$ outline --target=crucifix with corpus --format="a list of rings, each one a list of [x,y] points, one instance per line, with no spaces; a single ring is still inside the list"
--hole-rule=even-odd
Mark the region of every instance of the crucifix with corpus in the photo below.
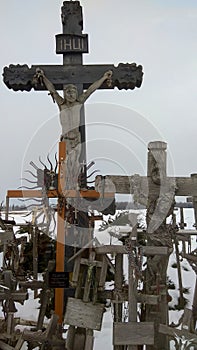
[[[65,85],[63,89],[64,97],[60,96],[56,90],[54,86],[49,79],[45,76],[44,71],[37,68],[36,73],[34,79],[35,84],[44,84],[50,93],[53,99],[57,104],[59,108],[60,114],[60,122],[62,127],[62,131],[61,140],[66,142],[66,157],[65,186],[65,190],[72,189],[78,189],[78,185],[80,173],[82,169],[80,165],[81,145],[80,123],[81,119],[80,116],[81,110],[85,102],[91,94],[99,88],[106,80],[110,86],[111,81],[112,71],[110,70],[104,73],[104,75],[98,80],[88,87],[88,89],[80,95],[78,95],[78,91],[76,85],[72,84]],[[62,190],[64,191],[64,187]]]
[[[48,90],[59,107],[60,113],[60,120],[62,127],[61,141],[59,144],[59,164],[58,187],[57,191],[48,191],[48,196],[54,197],[54,195],[66,199],[69,197],[69,190],[75,190],[74,196],[98,198],[98,193],[89,190],[83,191],[86,186],[86,156],[84,103],[89,96],[98,88],[105,89],[133,89],[141,86],[143,77],[142,66],[134,63],[120,63],[116,68],[113,64],[101,65],[83,65],[83,54],[88,52],[88,35],[82,33],[83,29],[83,23],[82,8],[79,1],[64,1],[61,14],[63,29],[63,33],[56,36],[56,53],[63,55],[63,65],[32,65],[30,68],[26,65],[12,65],[5,67],[3,75],[6,86],[15,91],[30,91],[33,87],[35,91]],[[60,220],[58,226],[56,256],[56,271],[72,271],[65,263],[70,257],[66,247],[64,244],[65,240],[64,224],[65,216],[65,209],[59,211]],[[85,221],[83,210],[78,210],[77,216],[73,217],[73,226],[76,222],[78,228],[81,226],[87,230],[89,226],[87,213]],[[62,320],[63,298],[63,291],[59,289],[56,292],[56,312],[60,317],[60,323]],[[62,166],[64,162],[64,173],[65,183],[63,187],[61,186]],[[23,191],[15,191],[14,196],[29,196]],[[78,180],[81,170],[83,170],[83,176],[82,187]],[[64,97],[60,96],[57,90],[64,90]],[[68,242],[72,242],[72,232],[66,234],[71,236]],[[33,193],[32,196],[37,197]]]

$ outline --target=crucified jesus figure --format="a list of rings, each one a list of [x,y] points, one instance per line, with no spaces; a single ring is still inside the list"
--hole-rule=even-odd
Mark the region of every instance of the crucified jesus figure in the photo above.
[[[60,121],[62,128],[61,141],[66,141],[66,170],[65,189],[78,189],[78,179],[80,172],[80,165],[79,160],[81,152],[81,135],[79,131],[80,123],[80,114],[83,106],[85,102],[91,94],[95,91],[106,81],[110,84],[111,83],[112,71],[110,70],[104,73],[104,74],[100,79],[96,81],[84,92],[78,96],[78,92],[76,86],[72,84],[66,85],[63,90],[64,96],[63,98],[56,90],[54,86],[50,81],[45,75],[43,70],[37,68],[36,73],[34,77],[34,83],[39,82],[43,84],[43,82],[50,93],[53,99],[57,104],[59,108],[60,114]]]

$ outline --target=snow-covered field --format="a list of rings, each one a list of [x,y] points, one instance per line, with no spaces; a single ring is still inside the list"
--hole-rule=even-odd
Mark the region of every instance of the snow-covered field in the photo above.
[[[104,350],[112,350],[112,324],[113,320],[112,309],[108,308],[104,315],[103,321],[102,328],[101,332],[95,332],[94,350],[100,350],[101,348]],[[194,272],[188,263],[184,258],[181,263],[182,271],[183,287],[189,288],[189,294],[184,295],[188,300],[187,308],[191,308],[192,306],[193,296],[195,284],[196,277]],[[39,304],[37,298],[35,301],[33,298],[33,292],[31,291],[28,299],[23,306],[17,303],[16,306],[18,310],[15,316],[20,317],[24,319],[37,321],[39,309],[38,311]],[[176,257],[174,251],[170,257],[168,269],[168,275],[171,280],[175,283],[177,289],[169,291],[172,298],[170,305],[172,306],[176,303],[179,295],[178,284],[177,269],[172,268],[172,264],[176,261]],[[110,236],[107,230],[103,231],[99,231],[99,225],[102,223],[98,221],[95,228],[95,235],[99,241],[103,244],[109,244],[110,240]],[[185,216],[185,220],[187,223],[187,229],[194,229],[193,225],[194,223],[193,209],[184,209]],[[169,318],[170,323],[172,322],[177,323],[181,316],[183,311],[174,311],[174,310],[169,313]],[[18,214],[12,214],[17,223],[21,223],[28,219],[27,218]],[[192,236],[191,245],[192,243],[192,250],[197,247],[196,236]],[[117,239],[113,237],[113,244],[119,243]],[[125,268],[127,271],[127,257],[125,257]],[[0,254],[0,266],[2,266],[2,254]],[[179,211],[177,211],[177,222],[179,222]],[[139,215],[143,215],[145,211],[139,211]],[[171,346],[171,350],[175,349],[172,341]],[[26,350],[26,346],[24,344],[22,350]],[[0,309],[0,317],[3,317],[2,312]]]
[[[110,307],[104,315],[103,327],[101,332],[95,332],[95,350],[106,349],[112,350],[112,323],[113,317],[112,312]],[[182,275],[183,287],[189,289],[189,294],[183,295],[188,299],[187,307],[192,308],[193,297],[194,291],[195,286],[196,276],[194,272],[189,264],[185,258],[181,263],[181,269]],[[174,251],[170,257],[169,261],[168,270],[168,276],[174,283],[177,289],[173,290],[170,290],[169,293],[172,298],[172,300],[169,304],[172,308],[176,303],[179,296],[178,283],[177,269],[172,268],[172,264],[176,262],[176,256]],[[185,222],[187,223],[186,229],[194,229],[193,225],[195,221],[193,209],[185,208],[184,211]],[[99,224],[97,223],[95,230],[95,234],[101,243],[109,244],[110,240],[110,236],[107,230],[99,232],[98,229]],[[184,311],[171,310],[169,313],[169,323],[174,322],[176,325]],[[191,250],[197,248],[196,236],[191,236]],[[145,210],[140,210],[139,215],[144,223],[145,219],[143,220],[145,214]],[[177,218],[177,223],[181,222],[180,221],[179,210],[175,211]],[[126,259],[124,263],[125,269],[125,275],[127,275],[127,261]],[[173,340],[171,343],[171,350],[175,349]],[[113,243],[118,245],[118,240],[114,239]],[[179,248],[181,249],[181,243]]]

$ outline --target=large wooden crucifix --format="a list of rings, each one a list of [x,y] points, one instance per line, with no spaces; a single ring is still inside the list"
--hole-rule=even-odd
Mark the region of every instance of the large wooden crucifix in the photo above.
[[[8,88],[18,91],[30,91],[32,88],[37,91],[46,90],[48,89],[59,107],[64,103],[66,93],[67,85],[73,84],[78,96],[82,96],[95,82],[99,82],[95,88],[112,89],[116,87],[119,89],[133,89],[141,86],[143,77],[142,66],[134,63],[120,63],[116,68],[113,64],[103,65],[83,65],[83,54],[88,52],[88,35],[82,33],[83,25],[82,8],[79,1],[64,1],[61,14],[63,29],[63,33],[56,36],[56,53],[63,55],[63,65],[32,65],[30,68],[26,65],[12,65],[4,68],[3,76],[4,82]],[[73,126],[75,136],[73,141],[77,140],[80,149],[79,164],[86,164],[85,125],[84,105],[82,104],[80,111],[80,121],[76,127]],[[69,151],[64,148],[61,142],[61,147],[59,157],[59,165],[65,158],[65,151],[67,157]],[[57,90],[64,90],[64,97],[56,97]],[[58,192],[64,193],[59,180],[58,187]],[[61,219],[59,227],[59,231],[64,229]],[[52,85],[52,90],[46,82],[45,76]],[[63,268],[64,260],[60,264],[60,270]],[[64,211],[59,215],[64,219]],[[61,253],[60,255],[62,260],[63,249],[60,249]],[[67,158],[67,170],[69,170],[68,157]],[[83,225],[83,219],[81,222],[78,226]],[[86,170],[84,165],[84,173],[86,176]],[[83,186],[86,185],[86,180]]]
[[[119,89],[133,89],[141,86],[143,73],[141,65],[137,66],[135,63],[127,64],[120,63],[117,68],[113,65],[83,65],[83,54],[88,52],[88,35],[82,33],[83,25],[82,9],[79,1],[64,1],[61,14],[63,29],[63,34],[56,35],[56,54],[63,54],[63,65],[40,65],[38,66],[32,65],[30,69],[27,65],[12,65],[4,68],[4,82],[8,88],[18,91],[29,91],[33,88],[38,91],[48,89],[55,103],[57,103],[60,110],[60,120],[62,127],[62,138],[67,142],[67,155],[73,155],[67,158],[67,178],[70,173],[70,179],[75,179],[69,183],[68,189],[72,189],[78,181],[80,171],[84,172],[82,184],[82,187],[86,187],[86,155],[84,102],[97,88],[110,89],[116,87]],[[64,90],[64,96],[62,97],[58,94],[57,90]],[[74,92],[74,87],[77,101],[71,102]],[[73,107],[69,117],[70,107]],[[83,94],[84,89],[87,91]],[[69,119],[72,119],[71,123]]]
[[[92,83],[99,80],[105,72],[110,70],[114,73],[110,84],[105,78],[99,88],[106,89],[112,89],[117,86],[120,89],[133,89],[141,86],[143,73],[141,65],[137,66],[135,63],[127,64],[120,63],[117,68],[113,65],[83,65],[83,53],[88,53],[88,34],[82,34],[83,26],[82,8],[79,1],[64,1],[61,14],[63,29],[63,34],[56,35],[56,54],[63,54],[63,65],[40,65],[38,66],[32,65],[30,69],[27,65],[12,65],[4,68],[4,82],[7,86],[15,91],[29,91],[33,88],[38,91],[47,89],[46,84],[34,84],[33,79],[37,69],[41,69],[52,84],[56,90],[63,90],[67,84],[74,84],[78,91],[78,95],[82,94],[84,89],[88,89]],[[81,118],[80,123],[80,129],[82,149],[80,160],[81,162],[85,161],[85,121],[83,109],[80,114]]]

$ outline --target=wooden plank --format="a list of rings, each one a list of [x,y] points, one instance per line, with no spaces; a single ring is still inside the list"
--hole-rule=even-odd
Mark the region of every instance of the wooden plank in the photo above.
[[[108,266],[108,262],[106,258],[106,256],[103,256],[101,269],[100,273],[99,284],[99,288],[104,288],[106,280],[107,270]]]
[[[28,299],[28,293],[17,291],[16,292],[12,292],[9,297],[16,302],[22,303],[23,302]],[[6,293],[0,293],[0,300],[6,300],[8,298],[8,294]]]
[[[57,328],[57,324],[59,316],[55,314],[53,314],[45,331],[43,332],[42,330],[34,331],[33,331],[26,329],[23,332],[23,339],[32,342],[30,341],[36,342],[43,343],[47,340],[52,340],[53,336],[56,332]],[[53,340],[55,340],[54,338]]]
[[[176,193],[177,196],[192,196],[194,191],[194,185],[192,179],[189,177],[176,177],[176,184],[177,188]]]
[[[114,290],[106,290],[99,292],[99,296],[103,298],[110,299],[111,299],[112,303],[122,303],[126,301],[128,301],[128,290],[123,289],[123,290],[118,292],[118,300],[116,300],[114,294],[115,294]],[[159,304],[161,298],[160,295],[151,295],[139,293],[137,293],[136,299],[137,297],[137,302],[142,303],[144,303],[150,305],[158,305],[158,302]]]
[[[197,263],[197,255],[191,254],[185,254],[181,256],[185,257],[184,258],[195,263]]]
[[[23,288],[35,290],[33,289],[42,289],[44,285],[44,282],[42,281],[37,281],[31,280],[33,281],[24,281],[26,282],[21,281],[19,282],[19,286]]]
[[[185,307],[184,310],[183,318],[182,323],[182,324],[181,328],[189,331],[191,330],[192,320],[192,310],[190,309]]]
[[[134,183],[135,175],[133,176],[123,176],[111,175],[107,175],[109,179],[115,186],[116,193],[129,194],[131,193],[132,195],[134,192],[134,187],[132,184]],[[139,177],[140,183],[140,192],[143,192],[147,198],[148,192],[148,184],[147,177],[143,176],[141,176]]]
[[[197,344],[197,335],[193,333],[191,333],[185,330],[184,329],[180,330],[176,328],[172,328],[166,325],[160,323],[158,331],[163,334],[168,335],[174,337],[176,335],[180,337],[185,336],[188,340],[192,340],[192,343]]]
[[[160,255],[170,255],[168,254],[172,251],[167,247],[161,246],[155,247],[157,246],[145,246],[147,247],[142,247],[142,250],[145,256]]]
[[[96,304],[94,305],[90,302],[83,302],[82,300],[74,298],[68,298],[67,306],[64,321],[64,323],[69,325],[76,326],[83,328],[87,328],[96,330],[100,331],[101,330],[102,320],[104,309],[104,305],[102,304]]]
[[[59,316],[55,314],[54,313],[51,317],[50,321],[47,328],[45,332],[46,339],[51,339],[52,337],[55,333],[57,328],[57,324],[58,322]]]
[[[80,263],[81,257],[79,256],[78,255],[75,259],[73,271],[72,276],[72,281],[73,283],[77,283],[79,276],[80,267]]]
[[[190,242],[190,236],[183,236],[182,234],[180,235],[177,234],[176,237],[178,241],[182,241],[183,244],[185,244],[185,242],[191,243]],[[185,254],[185,251],[184,252]]]
[[[154,345],[154,323],[152,322],[129,322],[127,323],[114,323],[113,330],[113,345]]]
[[[75,349],[76,346],[76,349],[77,347],[76,345],[75,347],[73,346],[75,340],[76,341],[78,340],[75,333],[76,330],[74,326],[69,326],[67,333],[66,342],[66,348],[67,350],[71,350]],[[80,341],[81,343],[81,338]]]
[[[97,254],[113,254],[111,253],[120,254],[127,254],[127,252],[124,245],[103,245],[102,246],[96,247],[94,248]],[[170,251],[171,250],[167,247],[163,247],[157,246],[159,247],[151,246],[143,246],[142,248],[144,256],[145,255],[168,255]]]
[[[111,253],[120,254],[127,254],[125,247],[122,245],[101,245],[103,246],[96,247],[94,248],[96,252],[96,254],[113,254]]]
[[[189,229],[183,229],[185,230],[179,229],[181,230],[178,230],[176,234],[179,236],[180,235],[186,236],[189,235],[197,235],[197,230]]]
[[[22,332],[14,348],[14,350],[20,350],[23,344],[24,344],[23,334]]]
[[[14,236],[14,235],[13,231],[8,231],[4,232],[0,232],[0,245],[3,245],[7,243],[12,240],[13,240]]]
[[[73,327],[75,331],[74,337],[73,340],[73,344],[69,341],[67,345],[67,338],[66,341],[66,350],[84,350],[86,334],[86,329],[76,328],[76,329],[72,326],[70,326],[69,329],[70,332],[70,328]]]
[[[138,293],[137,296],[137,301],[141,303],[144,303],[150,305],[158,305],[158,302],[159,304],[161,298],[160,295],[151,295]]]
[[[134,176],[136,175],[130,176],[125,176],[107,175],[112,182],[115,186],[116,190],[116,193],[129,194],[133,194],[134,192],[134,188],[132,184],[132,181],[134,184]],[[177,185],[176,194],[178,196],[186,196],[193,195],[193,189],[194,191],[192,179],[189,177],[175,177],[176,181],[176,187]],[[144,194],[145,197],[148,196],[148,178],[144,176],[140,176],[140,192]],[[174,177],[167,177],[167,182],[173,181]]]

